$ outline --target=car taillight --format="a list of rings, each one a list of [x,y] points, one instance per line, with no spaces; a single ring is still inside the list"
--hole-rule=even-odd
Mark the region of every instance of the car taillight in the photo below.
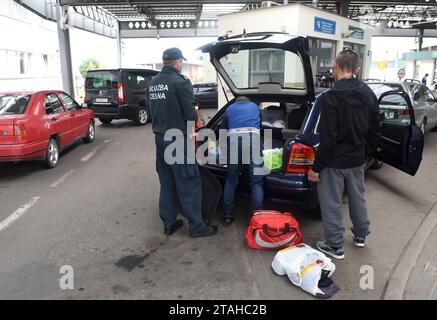
[[[26,141],[26,139],[27,133],[24,125],[16,124],[14,124],[14,137],[15,143],[25,143]]]
[[[290,153],[289,162],[287,166],[287,172],[292,173],[307,173],[311,169],[315,159],[315,151],[312,147],[299,143],[293,143],[292,149]]]
[[[17,136],[24,136],[26,135],[26,131],[24,125],[20,125],[16,124],[14,126],[14,135]]]
[[[410,108],[406,108],[404,109],[397,109],[396,112],[398,115],[408,115],[410,114],[409,109]]]
[[[118,83],[118,102],[120,103],[124,103],[124,94],[123,87],[122,83]]]

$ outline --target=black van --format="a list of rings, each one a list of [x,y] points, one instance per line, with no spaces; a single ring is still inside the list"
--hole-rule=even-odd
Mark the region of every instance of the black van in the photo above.
[[[218,87],[217,83],[199,83],[193,84],[193,88],[194,98],[196,105],[198,105],[199,109],[207,109],[211,108],[218,109]]]
[[[148,90],[148,84],[152,77],[156,75],[159,71],[144,69],[109,69],[107,70],[95,70],[87,72],[85,83],[85,97],[84,101],[91,109],[102,123],[108,124],[114,119],[128,119],[133,120],[136,125],[144,125],[150,121],[150,114],[147,102]]]

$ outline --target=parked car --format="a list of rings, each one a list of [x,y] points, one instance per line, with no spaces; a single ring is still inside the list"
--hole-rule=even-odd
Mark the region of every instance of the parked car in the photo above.
[[[434,96],[437,96],[437,84],[434,80],[431,87],[431,91],[432,90]]]
[[[416,83],[421,84],[421,81],[417,79],[415,79],[407,78],[403,80],[403,82],[412,83]]]
[[[148,85],[152,77],[156,75],[159,71],[144,69],[115,69],[111,70],[95,70],[87,72],[85,83],[85,96],[84,101],[94,112],[97,118],[104,124],[108,124],[115,119],[128,119],[133,120],[136,125],[144,125],[151,120],[150,113],[147,101],[148,91]]]
[[[393,90],[405,92],[409,97],[412,103],[415,117],[416,125],[425,133],[437,127],[437,101],[430,89],[426,86],[416,82],[367,82],[368,86],[373,90],[378,97],[383,93]]]
[[[380,79],[372,78],[368,78],[363,81],[368,82],[381,82],[381,80]]]
[[[198,83],[193,85],[193,90],[195,103],[198,105],[199,109],[204,109],[211,108],[218,109],[218,98],[217,83]]]
[[[60,152],[82,138],[87,143],[93,142],[95,138],[95,125],[93,112],[84,105],[80,105],[70,96],[66,93],[61,91],[40,91],[36,92],[20,92],[0,93],[0,162],[13,162],[29,160],[40,160],[48,168],[57,167]]]
[[[264,188],[266,200],[283,201],[308,209],[318,208],[317,185],[308,181],[307,174],[312,166],[319,143],[318,124],[320,113],[320,105],[315,102],[314,90],[307,38],[280,33],[254,33],[220,39],[200,48],[204,53],[209,53],[213,65],[225,81],[235,97],[243,95],[262,106],[262,122],[270,116],[269,123],[280,117],[284,123],[284,127],[262,126],[261,137],[266,129],[272,130],[272,147],[283,148],[283,165],[281,169],[273,170],[265,177]],[[423,134],[415,124],[410,97],[403,92],[391,92],[383,93],[379,98],[382,126],[382,136],[372,157],[367,160],[367,166],[373,165],[375,158],[411,175],[415,174],[419,167],[421,161],[423,145]],[[218,140],[223,117],[227,108],[235,100],[231,100],[221,108],[205,127],[214,131]],[[199,163],[211,171],[222,183],[226,176],[226,165],[216,164],[209,161]],[[239,189],[244,192],[249,191],[248,174],[243,172]],[[411,121],[399,121],[392,113],[407,114]],[[198,146],[204,141],[197,141]]]

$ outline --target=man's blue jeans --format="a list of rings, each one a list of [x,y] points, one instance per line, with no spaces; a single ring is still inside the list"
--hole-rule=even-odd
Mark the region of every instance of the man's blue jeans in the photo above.
[[[262,147],[260,148],[259,153],[254,153],[252,146],[253,139],[259,139],[259,136],[255,134],[250,134],[249,143],[240,137],[236,140],[228,139],[228,161],[226,182],[225,182],[223,195],[224,201],[224,215],[233,217],[233,213],[235,198],[235,192],[239,182],[240,173],[244,165],[249,165],[249,174],[251,194],[251,210],[257,210],[262,209],[263,205],[264,192],[263,191],[263,183],[264,175],[261,173],[263,168],[262,157],[261,158]],[[238,149],[238,156],[233,157],[231,153],[236,151]],[[232,158],[239,161],[235,163],[231,163]],[[250,158],[245,160],[243,155],[246,155]]]

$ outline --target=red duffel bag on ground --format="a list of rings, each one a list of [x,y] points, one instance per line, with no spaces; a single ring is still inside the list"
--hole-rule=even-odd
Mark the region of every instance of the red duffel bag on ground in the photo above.
[[[250,248],[259,249],[265,249],[276,250],[301,243],[303,239],[298,221],[294,218],[293,214],[288,212],[283,213],[275,210],[258,210],[253,213],[250,219],[250,223],[245,235],[247,244]]]

